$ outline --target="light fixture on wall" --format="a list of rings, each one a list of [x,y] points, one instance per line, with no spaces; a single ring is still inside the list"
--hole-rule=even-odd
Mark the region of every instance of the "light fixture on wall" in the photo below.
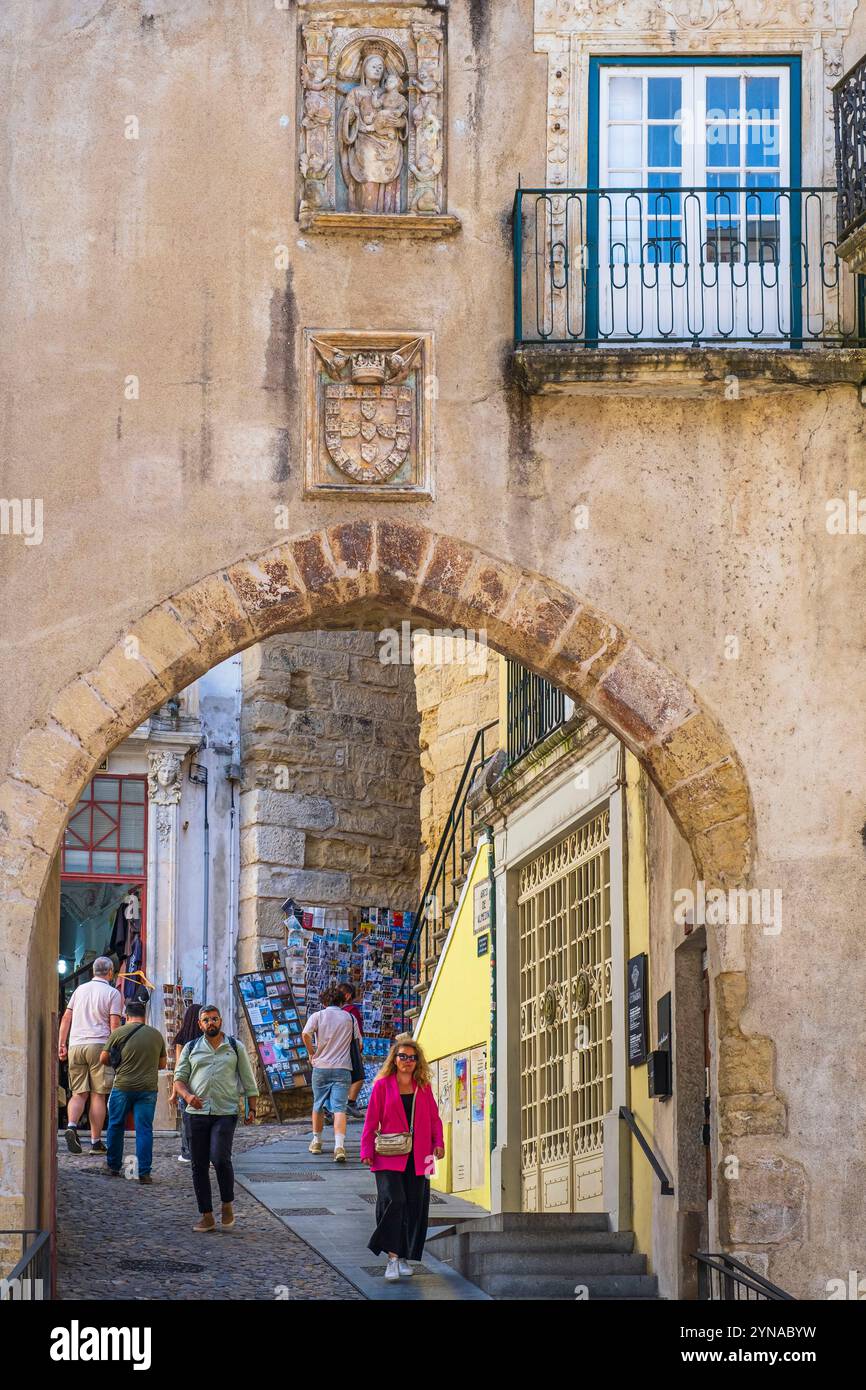
[[[62,976],[66,974],[69,967],[68,962],[62,958],[58,958],[57,965],[58,974]]]

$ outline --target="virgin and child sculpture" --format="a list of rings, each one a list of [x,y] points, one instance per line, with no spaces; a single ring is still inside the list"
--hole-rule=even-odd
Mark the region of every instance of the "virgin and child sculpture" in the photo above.
[[[408,133],[408,103],[401,91],[400,77],[388,70],[381,53],[373,51],[363,58],[359,82],[348,90],[340,113],[337,132],[340,164],[347,191],[348,210],[365,213],[401,213],[402,177]]]

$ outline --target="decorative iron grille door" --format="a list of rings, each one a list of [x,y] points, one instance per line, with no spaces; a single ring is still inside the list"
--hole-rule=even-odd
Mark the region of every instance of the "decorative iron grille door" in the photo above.
[[[519,873],[520,1019],[522,1207],[523,1211],[604,1211],[603,1162],[604,1116],[613,1106],[613,992],[611,946],[610,809],[607,805],[580,828],[523,867]]]

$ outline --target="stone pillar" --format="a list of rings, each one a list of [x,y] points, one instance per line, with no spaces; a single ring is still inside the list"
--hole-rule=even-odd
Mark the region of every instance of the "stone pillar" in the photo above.
[[[241,853],[238,970],[256,968],[260,939],[283,934],[280,904],[291,895],[302,905],[352,909],[373,904],[414,910],[418,896],[420,770],[418,718],[413,668],[407,663],[382,664],[376,634],[365,632],[305,632],[275,637],[244,652],[242,738]]]
[[[155,1027],[161,1028],[163,1016],[163,983],[177,979],[178,860],[179,810],[182,788],[182,751],[170,750],[148,751],[148,789],[149,811],[148,846],[148,908],[146,974],[156,987],[151,1003],[150,1019]]]

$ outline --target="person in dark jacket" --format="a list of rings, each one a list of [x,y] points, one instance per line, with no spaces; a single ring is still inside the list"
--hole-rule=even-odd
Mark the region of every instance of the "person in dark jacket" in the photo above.
[[[340,985],[344,1000],[343,1007],[344,1012],[350,1013],[356,1021],[361,1039],[361,1047],[363,1052],[363,1028],[362,1013],[356,1001],[357,996],[355,987],[351,983],[345,982]],[[363,1078],[351,1084],[348,1094],[347,1113],[358,1118],[363,1118],[364,1108],[357,1106],[357,1099],[364,1085]]]
[[[185,1045],[195,1041],[200,1035],[199,1020],[201,1003],[193,1003],[187,1007],[181,1026],[173,1039],[174,1057],[174,1064],[177,1065]],[[189,1135],[185,1100],[175,1089],[173,1093],[176,1100],[181,1123],[181,1150],[178,1156],[178,1161],[190,1164]]]

